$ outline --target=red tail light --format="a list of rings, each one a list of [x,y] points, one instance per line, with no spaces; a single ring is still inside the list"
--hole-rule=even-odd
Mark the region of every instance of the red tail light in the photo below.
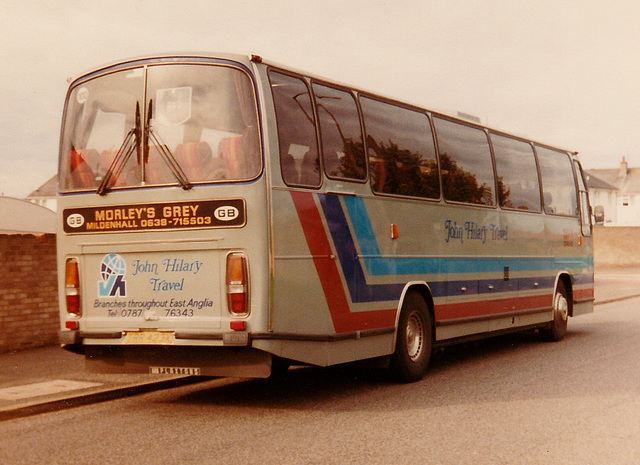
[[[247,268],[246,259],[243,253],[232,253],[227,256],[226,278],[228,309],[231,314],[240,316],[247,314],[249,310],[248,305],[248,291]]]
[[[79,268],[77,259],[73,258],[66,259],[65,270],[65,286],[66,304],[67,314],[74,316],[81,316],[80,286],[79,275]]]

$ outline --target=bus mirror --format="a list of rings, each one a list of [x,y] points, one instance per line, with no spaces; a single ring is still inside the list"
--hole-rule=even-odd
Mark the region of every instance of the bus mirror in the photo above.
[[[600,225],[604,223],[605,215],[604,211],[604,207],[600,205],[599,205],[594,208],[594,218],[595,224],[596,224]]]

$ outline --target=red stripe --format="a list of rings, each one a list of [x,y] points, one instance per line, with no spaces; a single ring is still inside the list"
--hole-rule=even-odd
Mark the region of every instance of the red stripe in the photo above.
[[[435,310],[437,322],[456,319],[496,315],[530,309],[543,308],[551,309],[553,296],[550,294],[525,297],[466,302],[437,305]]]
[[[592,287],[593,288],[579,289],[574,289],[573,294],[574,299],[585,299],[594,298],[594,288]]]
[[[299,218],[310,252],[312,256],[333,322],[336,333],[391,327],[395,325],[396,310],[365,311],[351,313],[349,303],[337,265],[335,256],[328,238],[317,206],[312,193],[298,192],[291,192],[291,196]]]

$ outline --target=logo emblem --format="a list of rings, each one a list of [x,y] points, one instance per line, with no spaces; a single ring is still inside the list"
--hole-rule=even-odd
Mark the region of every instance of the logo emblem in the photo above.
[[[118,296],[122,297],[126,297],[126,283],[124,277],[126,270],[126,264],[123,258],[117,254],[109,254],[104,257],[101,263],[100,272],[102,280],[98,282],[98,297],[114,297]]]
[[[75,213],[68,216],[66,221],[68,226],[72,228],[77,228],[81,227],[84,223],[85,221],[84,217],[80,214],[79,213]]]
[[[226,205],[217,208],[214,212],[214,216],[217,220],[222,221],[229,221],[236,220],[240,214],[239,210],[235,207],[230,205]]]

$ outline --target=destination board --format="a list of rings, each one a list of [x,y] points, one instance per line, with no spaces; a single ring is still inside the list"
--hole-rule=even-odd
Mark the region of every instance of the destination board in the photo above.
[[[65,233],[70,234],[167,230],[233,227],[243,227],[246,221],[245,204],[244,199],[226,199],[220,200],[142,204],[77,208],[64,209],[63,214],[63,227]]]

